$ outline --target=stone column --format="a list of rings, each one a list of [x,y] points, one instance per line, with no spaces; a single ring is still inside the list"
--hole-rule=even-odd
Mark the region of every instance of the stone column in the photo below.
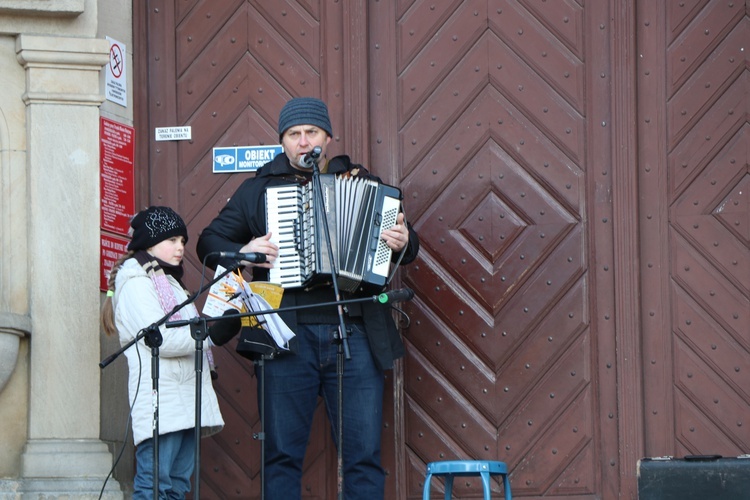
[[[28,439],[22,458],[21,477],[24,498],[96,498],[112,465],[112,454],[100,439],[99,292],[99,106],[103,100],[99,87],[99,71],[108,61],[109,45],[104,39],[22,35],[16,39],[17,59],[26,71],[27,146],[29,235],[29,286],[31,329],[31,361]],[[108,498],[123,498],[118,483],[110,479],[104,495]]]

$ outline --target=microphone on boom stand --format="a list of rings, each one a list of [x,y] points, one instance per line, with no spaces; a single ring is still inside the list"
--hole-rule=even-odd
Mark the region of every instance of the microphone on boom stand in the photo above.
[[[300,166],[305,168],[312,169],[320,156],[322,152],[322,148],[319,146],[315,146],[311,152],[306,154],[303,154],[300,159]]]
[[[382,293],[375,297],[377,302],[384,304],[389,304],[398,302],[402,302],[411,300],[415,295],[413,290],[409,288],[403,288]]]
[[[262,253],[256,252],[242,253],[236,252],[227,252],[223,251],[218,253],[220,258],[235,259],[252,263],[265,263],[267,259],[267,255]]]

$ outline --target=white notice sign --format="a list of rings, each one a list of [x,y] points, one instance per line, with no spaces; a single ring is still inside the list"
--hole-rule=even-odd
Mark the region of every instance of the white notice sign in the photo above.
[[[181,127],[163,127],[155,128],[155,141],[162,141],[185,140],[191,140],[191,126],[185,126]]]
[[[106,73],[105,84],[105,99],[127,107],[127,85],[126,62],[126,49],[125,45],[109,37],[106,37],[110,45],[109,62],[105,69]]]

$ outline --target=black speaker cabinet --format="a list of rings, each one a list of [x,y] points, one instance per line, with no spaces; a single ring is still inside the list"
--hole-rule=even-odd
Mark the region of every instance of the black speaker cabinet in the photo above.
[[[732,458],[700,455],[702,456],[687,456],[681,459],[668,457],[660,458],[644,458],[638,462],[638,500],[750,500],[750,454]]]

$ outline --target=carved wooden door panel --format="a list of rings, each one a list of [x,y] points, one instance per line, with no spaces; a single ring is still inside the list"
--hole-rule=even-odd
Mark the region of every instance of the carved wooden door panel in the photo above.
[[[471,0],[464,2],[376,2],[371,5],[372,162],[398,164],[408,217],[418,230],[423,245],[418,262],[402,269],[403,283],[417,291],[415,300],[404,306],[412,324],[404,332],[409,347],[403,367],[403,459],[405,475],[394,498],[420,498],[427,461],[470,458],[502,460],[510,466],[514,497],[597,498],[618,493],[617,417],[613,310],[611,199],[609,16],[605,2],[558,2]],[[481,483],[473,478],[456,482],[456,494],[462,498],[480,496]]]
[[[347,116],[364,116],[360,107],[362,78],[346,81],[344,75],[357,66],[350,61],[364,61],[357,40],[365,19],[355,9],[361,2],[282,1],[272,0],[183,0],[134,2],[136,34],[136,58],[147,61],[138,77],[144,91],[137,112],[139,129],[146,132],[140,150],[139,197],[142,203],[170,204],[184,216],[189,227],[187,280],[191,290],[197,290],[202,270],[194,251],[198,234],[218,212],[246,176],[212,174],[212,147],[235,146],[278,144],[277,121],[280,108],[291,96],[316,96],[328,102],[335,133],[330,152],[362,155],[362,130],[352,126]],[[258,498],[260,491],[260,444],[253,436],[261,430],[252,363],[236,355],[231,344],[214,350],[220,378],[214,383],[227,427],[214,437],[202,440],[201,498]],[[336,453],[322,408],[317,414],[305,465],[303,487],[307,498],[334,498],[336,493]],[[151,136],[155,127],[192,126],[192,141],[155,142]],[[344,44],[344,31],[353,33],[353,39]]]
[[[653,29],[641,23],[639,38],[654,49],[644,54],[639,69],[640,107],[643,118],[641,137],[642,232],[644,241],[642,258],[644,331],[645,433],[647,456],[705,454],[735,456],[747,453],[750,448],[750,236],[750,149],[748,56],[747,51],[750,29],[746,2],[690,2],[644,3],[643,18],[653,21]]]

